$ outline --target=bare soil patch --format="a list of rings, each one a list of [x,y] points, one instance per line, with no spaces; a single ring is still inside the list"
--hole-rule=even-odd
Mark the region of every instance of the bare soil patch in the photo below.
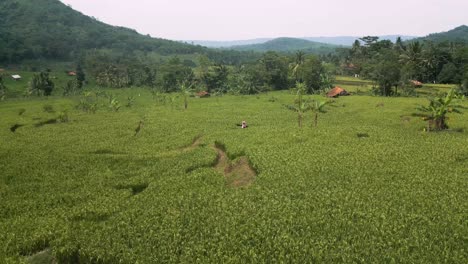
[[[234,188],[247,187],[251,185],[255,179],[256,175],[255,171],[250,164],[249,159],[245,156],[241,157],[234,163],[230,160],[222,146],[216,144],[212,147],[217,153],[217,158],[214,167],[218,172],[222,173],[225,177],[227,186]]]
[[[202,135],[197,135],[199,136],[196,136],[193,140],[191,144],[183,148],[183,151],[186,152],[191,151],[200,146],[202,142]]]

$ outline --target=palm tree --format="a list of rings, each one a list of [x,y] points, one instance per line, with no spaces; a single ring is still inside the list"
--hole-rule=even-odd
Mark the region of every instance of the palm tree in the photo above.
[[[296,94],[296,98],[294,104],[295,105],[286,105],[286,107],[290,110],[298,113],[298,125],[301,129],[302,128],[303,118],[305,112],[311,109],[307,102],[305,101],[303,97],[306,93],[307,88],[305,84],[300,82],[296,82],[296,88],[294,89]]]
[[[412,71],[410,74],[410,78],[415,79],[419,79],[416,77],[421,77],[419,76],[415,76],[416,74],[421,72],[420,69],[422,67],[423,59],[422,52],[423,54],[423,45],[418,41],[414,41],[416,42],[410,42],[407,47],[400,56],[399,62],[407,66],[410,71]]]
[[[292,73],[294,77],[296,82],[303,82],[302,78],[303,77],[298,75],[300,75],[301,67],[304,64],[305,60],[305,53],[302,51],[297,51],[295,55],[295,60],[293,64],[291,66]]]

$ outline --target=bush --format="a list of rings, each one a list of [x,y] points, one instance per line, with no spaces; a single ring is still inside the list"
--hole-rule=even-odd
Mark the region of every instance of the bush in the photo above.
[[[57,120],[62,123],[65,123],[69,121],[68,111],[66,110],[62,111],[60,111],[57,117]]]
[[[466,77],[465,77],[457,92],[457,93],[461,95],[468,96],[468,76]]]
[[[47,104],[43,106],[43,111],[49,113],[54,113],[55,111],[52,105]]]

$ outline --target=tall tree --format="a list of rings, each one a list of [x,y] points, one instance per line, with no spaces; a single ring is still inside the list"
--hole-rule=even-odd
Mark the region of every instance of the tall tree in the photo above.
[[[49,74],[47,71],[43,71],[38,74],[34,74],[34,75],[30,83],[30,90],[37,95],[42,95],[49,96],[51,95],[55,85],[54,85],[53,81],[49,78]]]
[[[271,88],[275,90],[279,90],[287,88],[288,84],[288,63],[286,58],[273,51],[271,51],[264,54],[260,60],[260,64],[261,64],[266,74],[267,78],[267,85],[271,87]]]
[[[292,75],[293,75],[295,82],[303,82],[303,71],[302,73],[303,68],[304,67],[302,67],[305,61],[305,53],[302,51],[297,51],[295,54],[294,62],[291,66]]]
[[[404,52],[406,48],[405,45],[402,40],[400,36],[399,36],[396,41],[394,47],[394,48],[400,53]]]
[[[378,84],[379,88],[377,92],[380,95],[385,96],[389,96],[398,93],[397,89],[401,78],[400,66],[398,62],[398,58],[396,53],[390,50],[383,54],[380,58],[371,75],[371,79],[375,81]],[[395,91],[391,88],[395,87]]]
[[[0,74],[0,100],[3,100],[5,96],[6,91],[6,87],[3,80],[3,76],[4,75]]]
[[[193,72],[191,68],[184,65],[182,63],[178,57],[172,57],[168,62],[161,67],[163,83],[163,90],[166,92],[174,92],[178,90],[178,84],[186,80],[190,80],[194,78]]]
[[[422,80],[423,74],[422,75],[423,57],[422,58],[423,45],[418,41],[410,42],[405,51],[400,57],[400,62],[406,66],[405,72],[406,71],[408,75],[411,79]]]
[[[221,64],[217,64],[211,67],[210,67],[209,71],[204,75],[203,82],[206,84],[207,90],[210,93],[216,90],[225,90],[227,83],[229,72],[228,68],[225,65]]]
[[[359,39],[365,43],[365,46],[370,46],[372,44],[377,42],[379,38],[380,37],[374,36],[365,36]]]
[[[306,60],[304,64],[304,78],[305,84],[307,88],[307,92],[310,93],[321,90],[321,89],[326,88],[322,85],[324,85],[323,81],[328,79],[324,79],[324,74],[326,74],[326,72],[323,66],[321,61],[315,56],[309,56]]]
[[[77,85],[80,90],[83,86],[86,79],[85,73],[84,72],[80,64],[78,64],[76,70],[76,75]]]

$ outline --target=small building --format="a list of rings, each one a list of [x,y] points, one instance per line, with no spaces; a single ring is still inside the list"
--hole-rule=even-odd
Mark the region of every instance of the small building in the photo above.
[[[201,91],[197,93],[196,92],[196,96],[201,98],[206,97],[210,97],[210,93],[206,91]]]
[[[423,83],[420,82],[416,80],[410,80],[410,82],[413,86],[418,88],[423,86]]]
[[[13,75],[11,76],[13,80],[17,81],[21,80],[21,76],[19,75]]]
[[[77,75],[76,72],[72,71],[67,72],[67,75],[70,76],[76,76]]]
[[[342,88],[337,86],[338,87],[336,87],[332,89],[327,93],[327,97],[334,97],[345,96],[350,95],[347,91]]]

